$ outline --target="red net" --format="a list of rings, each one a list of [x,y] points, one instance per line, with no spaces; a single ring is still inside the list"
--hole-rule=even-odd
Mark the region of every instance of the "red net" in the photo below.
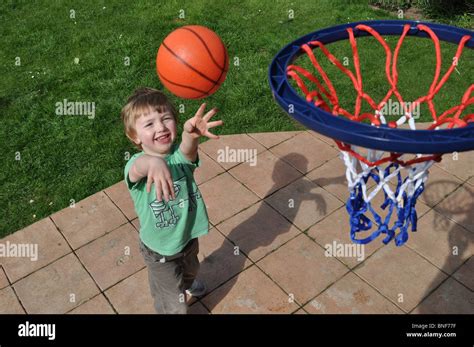
[[[436,65],[434,77],[427,94],[410,103],[404,101],[397,87],[398,79],[397,62],[401,46],[410,29],[410,25],[406,24],[393,52],[379,33],[369,26],[360,24],[355,27],[356,30],[365,31],[374,37],[383,47],[386,53],[385,72],[390,88],[383,99],[378,104],[364,90],[360,68],[359,54],[353,28],[348,28],[347,30],[352,50],[355,74],[344,66],[320,41],[312,41],[301,46],[309,58],[319,75],[319,78],[301,66],[289,65],[287,69],[287,75],[293,78],[306,97],[306,100],[336,116],[343,116],[353,121],[358,122],[369,119],[372,125],[379,126],[385,122],[381,110],[391,97],[395,96],[404,111],[404,115],[397,121],[391,121],[386,124],[392,128],[396,128],[407,121],[411,129],[415,130],[412,109],[417,104],[426,103],[433,119],[433,124],[429,125],[428,130],[434,130],[443,125],[450,129],[454,127],[463,127],[474,120],[474,114],[465,113],[466,108],[474,102],[474,96],[471,96],[474,90],[474,84],[471,84],[465,92],[459,104],[447,110],[438,117],[433,100],[453,72],[462,53],[466,43],[471,37],[467,35],[463,36],[458,45],[452,64],[441,78],[441,53],[439,40],[437,36],[428,26],[421,24],[417,25],[418,30],[426,32],[433,42],[436,54]],[[349,77],[357,94],[353,113],[342,107],[336,91],[327,74],[319,63],[313,52],[316,47],[342,72]],[[418,156],[413,159],[405,161],[401,160],[402,153],[391,153],[385,157],[373,162],[369,160],[352,149],[351,145],[335,140],[340,150],[348,152],[357,159],[370,166],[377,166],[389,162],[393,162],[403,166],[410,165],[430,160],[441,161],[441,155]],[[361,105],[363,101],[367,102],[374,111],[373,113],[361,113]],[[303,81],[303,77],[313,83],[314,89],[310,90]]]

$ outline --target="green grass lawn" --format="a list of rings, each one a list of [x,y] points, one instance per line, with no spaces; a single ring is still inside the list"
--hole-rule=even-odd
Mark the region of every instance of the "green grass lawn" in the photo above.
[[[326,1],[271,1],[267,0],[229,1],[202,0],[185,2],[181,1],[150,1],[134,4],[124,1],[98,1],[7,1],[0,4],[0,108],[2,120],[0,143],[2,149],[0,179],[2,186],[0,196],[0,238],[68,206],[71,200],[78,201],[123,179],[126,153],[135,151],[124,135],[119,113],[128,95],[138,86],[162,87],[155,72],[156,52],[163,38],[172,30],[186,24],[200,24],[215,30],[226,44],[231,62],[227,80],[217,93],[206,100],[209,105],[218,107],[225,126],[216,133],[225,134],[302,129],[273,102],[267,80],[267,68],[275,53],[287,43],[307,33],[336,24],[361,20],[395,18],[390,14],[370,8],[366,2]],[[426,92],[433,72],[434,52],[429,40],[414,42],[408,42],[401,58],[401,83],[404,95],[415,96]],[[370,94],[377,96],[388,87],[381,69],[384,55],[379,46],[373,42],[360,45],[368,49],[362,54],[364,80]],[[474,56],[468,49],[452,79],[441,96],[441,108],[459,100],[472,79]],[[90,119],[86,116],[57,116],[55,104],[63,100],[96,102],[95,118]],[[201,101],[184,100],[172,97],[176,105],[183,104],[186,111],[181,117],[181,122],[193,115]],[[336,78],[344,98],[349,104],[354,94],[350,84]],[[343,42],[333,47],[339,58],[349,53]],[[444,45],[447,62],[455,49],[454,45]],[[294,20],[288,20],[289,10],[294,10]],[[240,66],[233,66],[235,56],[239,58]],[[184,9],[185,19],[177,18]],[[75,10],[75,18],[70,18],[71,10]],[[131,65],[124,64],[127,56]],[[16,65],[18,56],[22,65]]]

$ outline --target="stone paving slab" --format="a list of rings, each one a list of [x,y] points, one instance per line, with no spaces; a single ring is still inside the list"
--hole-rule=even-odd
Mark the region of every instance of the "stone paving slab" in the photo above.
[[[349,271],[347,267],[333,257],[325,257],[325,250],[305,235],[300,235],[284,245],[257,263],[259,267],[288,293],[292,294],[295,301],[300,304],[304,304],[314,297]]]
[[[66,208],[52,215],[51,217],[53,221],[67,240],[74,250],[93,240],[115,229],[128,221],[120,210],[110,199],[104,192],[100,192],[74,204],[75,207]]]
[[[302,177],[272,195],[264,200],[268,203],[302,231],[303,231],[324,218],[332,212],[343,205],[343,203],[305,177]]]
[[[462,152],[450,154],[444,154],[441,162],[435,164],[446,171],[459,178],[463,181],[469,178],[474,176],[474,151],[467,152]]]
[[[251,158],[252,154],[261,152],[265,150],[265,147],[247,134],[242,134],[238,135],[222,135],[218,141],[206,141],[200,145],[200,149],[220,165],[227,170],[241,163],[238,157],[238,151],[242,150],[245,152],[240,152]],[[234,153],[235,158],[231,157]],[[247,158],[239,158],[241,159],[247,159]]]
[[[229,173],[242,183],[254,193],[261,198],[263,198],[271,194],[303,175],[297,170],[267,150],[256,155],[256,162],[249,163],[245,162],[229,170]]]
[[[463,264],[467,259],[471,258],[474,253],[474,233],[470,232],[435,210],[431,210],[418,221],[418,231],[409,240],[406,246],[414,250],[446,273],[451,274]]]
[[[398,314],[404,312],[394,304],[357,276],[352,272],[346,274],[343,278],[334,284],[314,299],[309,302],[304,308],[307,312],[317,314]]]
[[[300,233],[298,229],[266,203],[262,201],[241,212],[217,226],[218,229],[243,252],[256,262],[260,259],[276,249],[286,242]]]
[[[437,166],[433,165],[429,170],[429,178],[425,185],[425,189],[423,193],[418,200],[423,202],[429,206],[432,207],[440,202],[459,187],[462,183],[462,181],[453,175]]]
[[[9,286],[0,290],[0,314],[24,314],[25,312],[13,290],[11,286]]]
[[[121,181],[103,191],[106,193],[106,194],[121,211],[127,218],[128,220],[132,220],[137,217],[134,206],[126,185],[125,181]]]
[[[355,269],[355,273],[375,288],[383,295],[399,306],[406,312],[411,311],[431,291],[447,278],[447,275],[416,253],[405,246],[397,247],[393,244],[389,244],[380,249],[373,255]]]
[[[136,218],[135,219],[131,221],[131,223],[134,227],[136,230],[137,231],[139,232],[140,228],[140,225],[139,220],[140,219]]]
[[[205,282],[209,291],[211,291],[225,282],[235,275],[243,271],[253,263],[247,258],[245,254],[240,251],[215,228],[210,230],[209,234],[204,236],[199,239],[199,247],[200,251],[198,257],[201,263],[198,277]]]
[[[474,188],[469,185],[464,184],[456,190],[445,199],[435,206],[434,209],[462,226],[468,230],[474,233]]]
[[[466,286],[471,290],[474,291],[474,257],[471,257],[470,259],[459,268],[459,270],[454,273],[453,277]]]
[[[474,314],[474,292],[470,290],[452,278],[449,278],[413,311],[413,313],[426,314]]]
[[[257,202],[259,198],[228,173],[224,173],[202,184],[199,188],[201,192],[207,208],[210,222],[215,225]]]
[[[315,169],[308,173],[307,176],[310,180],[335,196],[344,202],[347,200],[349,193],[346,177],[346,169],[343,161],[338,157],[336,157],[331,159],[327,162]]]
[[[354,245],[350,238],[349,218],[345,207],[342,207],[337,210],[310,228],[306,233],[325,249],[329,247],[336,250],[339,248],[344,248],[351,245]],[[351,268],[353,268],[360,264],[381,247],[383,246],[381,238],[379,238],[368,244],[358,246],[361,253],[357,255],[357,249],[355,249],[349,253],[340,252],[335,254],[338,259]]]
[[[75,255],[71,253],[64,257],[18,281],[13,286],[27,313],[65,313],[78,306],[99,293],[99,289],[90,276],[83,267]]]
[[[275,313],[290,313],[296,311],[299,307],[293,302],[291,302],[289,295],[282,290],[259,269],[255,266],[252,266],[236,277],[227,282],[200,301],[214,314],[226,313],[249,313],[253,314],[258,313],[266,314]]]
[[[79,258],[100,288],[104,290],[145,267],[145,264],[139,250],[139,235],[131,224],[128,223],[115,230],[78,249],[76,253]]]
[[[203,151],[199,150],[200,166],[195,170],[194,175],[196,183],[199,185],[207,181],[224,172],[225,172],[225,169],[213,160],[206,154]]]
[[[247,134],[251,137],[264,146],[268,149],[273,147],[284,141],[301,133],[301,131],[288,131],[284,132],[273,132],[261,133],[257,133]]]
[[[100,294],[67,313],[72,314],[113,314],[115,313],[112,307],[103,294]]]
[[[148,274],[147,269],[142,269],[104,292],[105,295],[118,313],[121,314],[151,314],[155,313],[153,302],[150,292],[148,281]]]
[[[467,183],[468,183],[473,186],[474,186],[474,175],[472,178],[467,181]]]
[[[306,132],[322,141],[326,143],[332,147],[337,148],[337,145],[333,139],[326,136],[320,134],[312,130],[306,130]]]
[[[1,263],[5,271],[11,282],[15,282],[20,279],[63,256],[72,251],[64,238],[53,223],[50,218],[46,218],[0,240],[3,244],[8,245],[15,246],[16,248],[24,246],[31,251],[24,254],[30,257],[4,257],[0,258]]]
[[[7,278],[5,273],[2,267],[0,265],[0,289],[2,289],[8,286],[9,284],[8,278]]]
[[[302,173],[306,173],[317,167],[319,167],[327,161],[337,156],[339,152],[325,142],[318,139],[307,132],[303,132],[272,148],[270,151],[290,164]],[[314,155],[316,153],[319,155]]]

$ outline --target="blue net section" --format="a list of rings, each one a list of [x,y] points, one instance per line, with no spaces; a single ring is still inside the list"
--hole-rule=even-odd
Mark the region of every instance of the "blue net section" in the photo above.
[[[400,197],[394,200],[383,188],[384,196],[384,202],[379,208],[385,212],[385,217],[381,217],[372,206],[372,202],[364,200],[364,188],[367,184],[368,180],[372,179],[378,187],[381,182],[381,179],[376,170],[371,170],[368,175],[364,176],[361,182],[357,183],[352,190],[346,204],[346,208],[349,214],[350,220],[350,237],[353,242],[361,244],[366,244],[377,238],[382,234],[386,236],[383,241],[384,245],[394,239],[397,246],[403,245],[408,239],[408,230],[416,231],[417,227],[417,214],[415,206],[417,199],[422,193],[424,189],[424,180],[414,183],[410,181],[410,177],[406,177],[404,181],[400,172],[400,166],[395,163],[391,163],[384,171],[384,177],[390,176],[391,170],[396,171],[397,184],[394,196]],[[370,235],[363,238],[358,238],[358,233],[366,232],[375,228]],[[410,185],[415,185],[411,195],[406,192],[401,190],[406,187]],[[394,214],[396,218],[392,221]]]

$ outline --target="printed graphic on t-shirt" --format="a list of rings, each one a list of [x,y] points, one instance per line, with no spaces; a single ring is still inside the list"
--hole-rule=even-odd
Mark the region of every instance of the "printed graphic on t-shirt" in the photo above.
[[[197,200],[202,198],[198,190],[190,192],[186,189],[187,185],[186,176],[184,176],[173,182],[173,186],[175,194],[175,199],[168,202],[155,200],[149,204],[150,207],[156,219],[156,227],[160,229],[170,227],[176,226],[181,216],[182,210],[187,201],[188,204],[188,211],[190,212],[194,211],[197,205]]]

